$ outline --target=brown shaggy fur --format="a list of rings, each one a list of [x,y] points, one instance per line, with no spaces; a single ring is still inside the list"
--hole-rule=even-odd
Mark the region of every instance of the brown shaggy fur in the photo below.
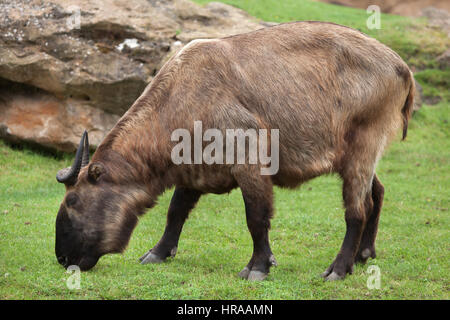
[[[148,197],[140,203],[151,203],[167,188],[174,186],[203,193],[225,193],[236,187],[241,187],[246,205],[247,220],[255,245],[252,259],[242,274],[247,278],[258,279],[260,273],[267,274],[274,260],[268,245],[268,231],[272,214],[272,185],[291,188],[319,175],[336,172],[342,177],[347,230],[343,246],[335,261],[323,276],[331,280],[344,277],[351,270],[354,260],[364,260],[375,255],[374,244],[382,196],[382,185],[374,175],[376,164],[388,144],[402,125],[404,138],[412,110],[414,91],[414,80],[408,67],[397,54],[384,45],[356,30],[333,24],[309,21],[284,24],[222,39],[193,41],[167,62],[142,94],[104,140],[95,153],[92,162],[103,163],[110,179],[119,184],[134,185],[135,193]],[[194,121],[202,121],[204,130],[211,128],[226,129],[280,129],[279,170],[275,176],[260,176],[257,165],[174,165],[171,160],[171,150],[176,143],[171,141],[171,133],[177,128],[186,128],[192,132]],[[192,208],[199,196],[195,194],[188,206]],[[88,174],[85,168],[80,174],[80,180]],[[121,212],[130,212],[124,208]]]

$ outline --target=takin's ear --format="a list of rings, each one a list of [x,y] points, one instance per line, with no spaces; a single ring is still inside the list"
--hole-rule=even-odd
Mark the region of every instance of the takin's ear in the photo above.
[[[88,177],[91,181],[95,182],[99,179],[101,175],[105,173],[106,171],[103,165],[104,164],[102,164],[98,162],[94,162],[89,165],[88,172]]]

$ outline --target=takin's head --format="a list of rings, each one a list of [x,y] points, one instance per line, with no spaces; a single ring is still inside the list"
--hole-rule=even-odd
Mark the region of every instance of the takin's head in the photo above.
[[[94,267],[101,256],[110,253],[120,253],[126,248],[132,232],[138,221],[138,215],[142,213],[149,202],[149,195],[142,188],[138,188],[129,175],[128,164],[118,154],[112,153],[108,156],[108,161],[94,161],[89,164],[89,146],[87,132],[85,131],[79,145],[74,162],[71,167],[59,171],[57,175],[57,181],[66,185],[66,193],[59,210],[56,221],[56,236],[55,251],[58,262],[66,268],[71,265],[77,265],[82,270],[88,270]]]

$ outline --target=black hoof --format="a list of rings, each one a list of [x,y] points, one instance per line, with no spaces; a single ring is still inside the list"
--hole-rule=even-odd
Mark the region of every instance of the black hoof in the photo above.
[[[274,256],[272,254],[269,259],[268,267],[266,268],[267,272],[262,271],[260,270],[254,269],[255,265],[253,263],[249,263],[249,265],[244,268],[238,275],[241,278],[251,281],[261,281],[267,278],[271,266],[277,266],[277,263]]]
[[[328,274],[325,271],[322,275],[325,281],[330,281],[341,280],[345,278],[345,275],[339,275],[335,272],[334,271]]]
[[[146,257],[148,255],[151,253],[151,250],[148,251],[138,259],[140,260],[138,261],[142,262]]]
[[[261,281],[265,279],[268,275],[268,273],[266,273],[259,271],[254,271],[252,270],[249,274],[247,278],[248,281]]]
[[[247,267],[245,267],[238,275],[239,277],[245,279],[249,281],[261,281],[267,278],[268,275],[269,274],[264,272],[256,270],[251,270]]]
[[[240,278],[247,279],[250,272],[250,269],[247,267],[246,267],[241,271],[240,271],[238,275]]]
[[[352,264],[347,264],[347,266],[346,267],[342,267],[343,263],[338,263],[335,261],[328,267],[326,271],[321,274],[321,277],[326,281],[330,281],[341,280],[345,278],[347,273],[352,274],[354,270],[353,262]]]
[[[148,254],[147,253],[143,259],[142,259],[140,263],[143,264],[156,263],[160,263],[164,262],[164,259],[162,259],[156,255],[150,252]]]
[[[175,257],[175,256],[177,252],[177,246],[174,246],[167,254],[163,255],[157,254],[153,252],[159,251],[154,248],[150,250],[145,254],[141,257],[140,256],[139,260],[141,264],[156,263],[161,263],[165,261],[167,257]]]

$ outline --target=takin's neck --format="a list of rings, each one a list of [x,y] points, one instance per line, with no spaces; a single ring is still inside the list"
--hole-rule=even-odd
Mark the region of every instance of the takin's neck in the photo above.
[[[169,67],[165,66],[153,80],[105,138],[96,151],[99,158],[108,158],[115,154],[115,158],[122,158],[114,161],[123,162],[122,166],[127,168],[134,183],[144,186],[154,199],[168,188],[174,185],[174,181],[170,172],[172,166],[170,141],[171,131],[167,122],[160,119],[160,110],[164,109],[166,113],[171,108],[167,108],[168,98],[167,93],[171,89],[173,77],[164,75],[172,72],[166,72]],[[120,167],[116,170],[125,170]]]
[[[126,181],[142,188],[148,193],[151,199],[151,203],[155,202],[157,197],[174,184],[170,177],[169,170],[171,166],[170,147],[167,142],[170,138],[160,124],[155,113],[149,111],[144,117],[132,112],[127,112],[105,138],[95,153],[92,161],[99,161],[104,163],[107,167],[112,168],[111,175],[124,175],[117,181]]]

